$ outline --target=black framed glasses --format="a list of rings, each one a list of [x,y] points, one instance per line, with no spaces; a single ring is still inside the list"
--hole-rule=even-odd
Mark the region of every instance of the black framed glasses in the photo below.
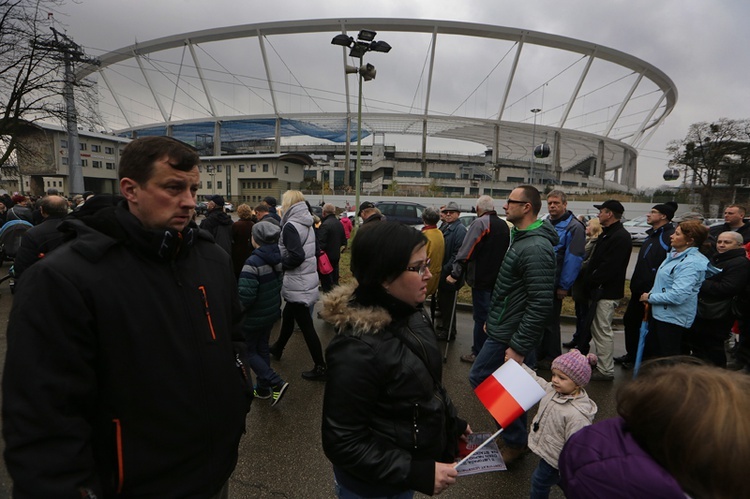
[[[508,198],[506,202],[508,203],[506,204],[514,204],[512,203],[519,204],[529,204],[529,201],[515,200]]]
[[[431,261],[430,259],[427,259],[423,264],[414,266],[407,267],[405,270],[407,271],[414,272],[418,273],[420,277],[424,276],[425,273],[429,268]]]

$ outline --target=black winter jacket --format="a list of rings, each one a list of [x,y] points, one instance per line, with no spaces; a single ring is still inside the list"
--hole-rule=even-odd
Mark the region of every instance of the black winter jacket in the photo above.
[[[15,276],[18,280],[25,270],[42,258],[48,253],[62,244],[64,234],[57,230],[63,219],[62,217],[57,217],[53,218],[48,218],[40,224],[29,229],[22,237],[20,246],[14,259],[13,267]]]
[[[239,318],[239,304],[229,256],[216,246],[208,235],[196,229],[151,231],[144,229],[123,204],[103,209],[83,219],[67,220],[60,226],[74,237],[29,269],[23,277],[30,285],[19,286],[8,324],[8,351],[3,382],[3,434],[6,442],[5,461],[13,479],[15,498],[81,498],[88,491],[100,497],[162,497],[205,498],[217,493],[233,471],[251,397],[248,383],[236,361],[237,356],[232,340],[233,322]]]
[[[616,300],[624,297],[624,289],[625,277],[632,249],[632,240],[630,235],[620,222],[618,221],[605,228],[599,237],[587,268],[587,279],[590,289],[591,296],[601,299]]]
[[[329,214],[323,220],[317,231],[318,249],[326,252],[332,264],[336,267],[340,259],[341,251],[341,247],[345,247],[347,243],[346,235],[343,226],[339,221],[334,214]]]
[[[467,428],[466,422],[458,418],[456,410],[442,385],[442,356],[427,314],[393,298],[382,289],[367,289],[342,286],[325,295],[321,316],[341,331],[330,343],[326,352],[328,376],[324,399],[322,434],[323,448],[327,457],[333,464],[336,477],[344,486],[356,492],[389,495],[408,490],[415,490],[431,495],[434,489],[435,462],[452,462],[456,455],[458,438]]]
[[[632,299],[638,300],[643,293],[651,290],[653,285],[658,268],[666,258],[671,248],[671,236],[675,230],[675,226],[670,222],[656,230],[652,228],[647,230],[647,237],[638,253],[636,265],[630,283],[631,295]]]
[[[711,264],[722,271],[707,277],[701,286],[699,297],[703,298],[707,298],[714,301],[722,299],[728,299],[743,293],[750,277],[750,260],[746,257],[746,252],[744,248],[733,249],[722,253],[717,253],[712,256],[710,260]]]
[[[232,229],[233,221],[230,215],[224,212],[223,208],[215,208],[207,213],[206,218],[200,223],[200,228],[206,230],[212,234],[216,243],[230,255],[232,254]]]

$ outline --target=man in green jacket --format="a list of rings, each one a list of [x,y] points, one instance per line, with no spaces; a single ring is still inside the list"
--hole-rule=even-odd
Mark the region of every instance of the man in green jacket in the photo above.
[[[557,233],[551,224],[537,219],[541,206],[541,195],[534,186],[522,185],[512,191],[504,207],[507,218],[515,227],[511,233],[511,244],[503,260],[493,291],[486,327],[488,337],[476,358],[469,375],[471,386],[475,388],[503,364],[506,360],[512,359],[521,364],[527,355],[533,352],[540,342],[545,327],[552,313],[556,264],[554,248],[558,241]],[[526,418],[524,414],[504,429],[503,436],[506,445],[502,452],[506,464],[510,464],[521,456],[527,448]]]

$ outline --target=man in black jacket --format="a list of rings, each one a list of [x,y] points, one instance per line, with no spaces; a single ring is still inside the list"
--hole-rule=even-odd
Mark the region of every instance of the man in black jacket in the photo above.
[[[232,239],[232,228],[233,220],[224,210],[225,199],[219,195],[212,195],[207,197],[208,202],[207,206],[208,210],[205,219],[200,223],[200,228],[206,230],[212,234],[216,243],[229,254],[231,255]]]
[[[334,271],[329,275],[320,275],[322,291],[327,292],[339,284],[339,264],[341,252],[341,248],[346,246],[347,242],[346,236],[342,225],[337,218],[335,214],[335,205],[328,203],[323,205],[322,212],[323,218],[320,226],[317,231],[318,248],[322,251],[325,251],[331,263]]]
[[[745,222],[744,218],[746,214],[746,210],[744,206],[733,204],[726,207],[723,214],[725,223],[721,225],[711,227],[709,231],[709,240],[714,248],[716,248],[716,241],[721,233],[728,231],[734,231],[739,233],[743,238],[743,244],[750,242],[750,222]]]
[[[625,209],[618,200],[608,200],[600,205],[594,205],[599,211],[598,217],[603,229],[592,255],[587,271],[587,280],[593,302],[591,306],[596,308],[595,317],[591,326],[591,334],[598,358],[596,369],[592,374],[591,380],[611,381],[614,379],[613,353],[614,347],[614,334],[612,328],[612,321],[615,307],[624,295],[625,276],[632,249],[632,238],[620,221]]]
[[[39,210],[43,218],[41,223],[29,229],[22,237],[20,246],[14,259],[13,270],[16,279],[19,279],[25,270],[43,257],[49,252],[61,245],[63,241],[63,233],[57,230],[59,225],[68,212],[68,204],[66,199],[60,196],[50,195],[41,199]]]
[[[168,137],[146,137],[127,144],[119,165],[120,189],[124,199],[96,195],[60,227],[71,239],[27,270],[23,277],[36,285],[18,287],[7,330],[8,345],[3,382],[3,434],[6,445],[4,459],[14,483],[14,498],[171,497],[218,498],[227,496],[227,482],[237,462],[237,452],[252,394],[233,343],[234,323],[241,313],[230,256],[217,247],[206,233],[190,226],[199,182],[198,156],[191,147]]]
[[[627,369],[631,368],[635,360],[644,313],[645,303],[639,300],[642,294],[652,289],[657,270],[668,254],[671,248],[671,235],[675,232],[675,227],[671,222],[678,207],[677,203],[671,202],[655,205],[647,215],[647,222],[651,227],[647,232],[647,237],[642,246],[637,257],[637,262],[630,282],[631,298],[623,318],[625,337],[626,354],[614,359],[614,362],[620,364]]]

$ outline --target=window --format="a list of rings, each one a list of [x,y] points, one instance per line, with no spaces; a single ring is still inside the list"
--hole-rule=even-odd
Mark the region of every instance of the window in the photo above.
[[[203,169],[202,165],[198,165],[198,169],[199,173],[202,173]]]
[[[113,162],[106,162],[105,167],[106,165],[106,169],[110,170],[114,170],[115,168],[115,163]]]
[[[81,162],[81,166],[83,167],[87,167],[88,165],[88,160],[86,159],[82,159]]]
[[[210,180],[206,182],[206,188],[208,189],[212,189],[212,180],[211,182]]]
[[[68,142],[66,139],[62,139],[61,138],[60,143],[61,148],[67,149],[68,147]]]
[[[216,165],[216,172],[219,173],[223,171],[223,166],[221,165]]]
[[[221,190],[222,188],[222,181],[217,181],[217,189]]]
[[[245,172],[245,166],[244,164],[240,164],[238,167],[240,173]]]
[[[97,160],[93,160],[92,163],[92,167],[95,168],[102,168],[102,162]]]
[[[267,173],[269,170],[269,165],[267,164],[263,164],[263,169],[261,170],[265,173]]]
[[[63,156],[61,159],[62,161],[62,165],[67,165],[69,164],[67,156]]]
[[[250,171],[254,173],[255,172],[257,171],[257,165],[253,164],[250,166],[251,170]]]
[[[288,165],[285,165],[284,168],[284,172],[285,174],[289,174],[289,169]]]
[[[112,147],[105,146],[104,151],[105,149],[105,154],[113,155],[114,153],[114,148]]]
[[[85,143],[80,143],[80,150],[83,151],[87,150],[87,144]]]
[[[91,149],[92,152],[101,152],[101,147],[100,145],[92,144]]]
[[[51,186],[51,182],[49,181],[47,181],[47,187],[50,187]]]

